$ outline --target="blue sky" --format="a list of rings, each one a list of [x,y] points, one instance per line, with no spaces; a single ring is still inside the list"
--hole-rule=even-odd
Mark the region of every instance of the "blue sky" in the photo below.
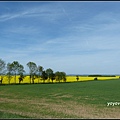
[[[81,1],[73,2],[67,2],[63,1],[63,2],[58,1],[50,2],[18,2],[0,2],[0,56],[6,63],[16,61],[24,65],[26,71],[28,71],[26,64],[31,61],[39,65],[43,66],[45,71],[48,68],[52,68],[54,72],[59,71],[63,71],[69,74],[120,74],[120,2],[86,2]]]

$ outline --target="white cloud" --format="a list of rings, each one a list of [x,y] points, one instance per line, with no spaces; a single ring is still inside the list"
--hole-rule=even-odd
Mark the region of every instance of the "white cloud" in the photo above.
[[[1,21],[6,21],[11,19],[20,18],[24,18],[22,19],[27,18],[28,18],[28,19],[36,17],[36,19],[37,19],[49,22],[57,22],[57,20],[62,18],[62,17],[66,16],[67,12],[66,14],[65,11],[62,10],[59,5],[55,4],[54,3],[54,8],[53,5],[49,4],[48,5],[46,4],[44,5],[40,5],[37,7],[32,7],[32,6],[29,8],[27,7],[24,9],[23,10],[12,13],[2,14],[0,17],[0,21],[3,22]],[[39,1],[38,4],[40,4]]]
[[[20,16],[19,14],[5,14],[0,16],[0,21],[4,21],[16,18]]]
[[[31,25],[32,26],[26,26],[28,25],[25,26],[24,24],[23,26],[15,27],[11,26],[13,27],[8,27],[7,30],[2,31],[5,33],[5,32],[9,34],[21,34],[25,35],[30,34],[28,35],[34,34],[32,35],[38,34],[42,31],[39,30],[35,27]]]

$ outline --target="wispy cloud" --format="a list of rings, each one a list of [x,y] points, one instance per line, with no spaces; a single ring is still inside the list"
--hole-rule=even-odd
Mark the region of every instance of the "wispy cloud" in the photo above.
[[[40,29],[35,28],[37,27],[32,26],[28,26],[22,25],[24,26],[20,26],[16,28],[17,27],[8,27],[8,29],[3,31],[4,32],[11,34],[22,34],[26,35],[27,34],[31,35],[32,34],[36,34],[40,33]]]
[[[38,19],[42,19],[48,21],[52,21],[56,22],[54,21],[60,18],[64,16],[62,15],[67,15],[67,14],[64,9],[62,10],[58,8],[59,6],[58,7],[56,6],[52,7],[51,5],[43,5],[45,6],[41,6],[29,8],[22,10],[24,11],[19,11],[12,13],[2,14],[0,17],[0,21],[4,21],[17,18],[31,18],[36,17]]]
[[[0,17],[0,21],[4,21],[8,20],[19,17],[21,15],[15,14],[4,14],[6,15],[1,15]]]
[[[0,44],[1,57],[7,61],[17,60],[25,65],[29,61],[33,61],[44,66],[46,68],[52,68],[56,71],[58,70],[65,71],[69,74],[70,73],[84,74],[91,73],[118,73],[119,69],[119,56],[120,50],[119,46],[120,42],[119,40],[120,36],[119,34],[120,28],[120,23],[119,21],[120,17],[119,12],[115,12],[114,9],[108,10],[110,8],[105,7],[103,11],[101,5],[101,9],[98,3],[93,5],[80,2],[73,3],[61,2],[46,3],[42,4],[38,2],[33,4],[21,4],[21,6],[18,6],[18,9],[14,11],[8,7],[7,12],[3,12],[0,16],[0,31],[1,46]],[[98,12],[94,10],[94,5]]]

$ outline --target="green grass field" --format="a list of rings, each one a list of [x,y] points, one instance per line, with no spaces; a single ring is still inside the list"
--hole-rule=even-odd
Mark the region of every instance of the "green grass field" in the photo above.
[[[117,80],[92,81],[67,83],[41,84],[32,84],[10,85],[1,85],[0,88],[0,118],[120,118],[120,105],[112,106],[107,106],[107,102],[120,102],[120,79],[115,79]]]

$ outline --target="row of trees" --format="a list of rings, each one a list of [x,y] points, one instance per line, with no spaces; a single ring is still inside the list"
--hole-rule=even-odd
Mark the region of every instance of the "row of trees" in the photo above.
[[[34,85],[34,80],[37,79],[38,79],[38,84],[39,82],[39,80],[43,80],[44,83],[46,81],[44,80],[49,80],[50,83],[50,79],[51,80],[53,84],[54,79],[55,80],[59,82],[62,80],[65,82],[66,82],[66,73],[64,72],[60,72],[58,71],[54,73],[52,69],[50,68],[49,68],[45,70],[44,69],[43,67],[39,65],[37,67],[36,63],[32,62],[28,62],[26,65],[28,66],[29,70],[29,75],[28,73],[29,77],[30,83],[33,83]],[[14,78],[14,83],[16,83],[16,81],[17,77],[15,76],[19,75],[19,83],[24,80],[25,77],[27,76],[25,70],[24,71],[24,66],[17,61],[13,61],[12,63],[8,63],[6,64],[4,60],[0,59],[0,72],[1,78],[0,82],[2,83],[3,77],[6,76],[7,76],[8,81],[9,85],[12,78],[13,76]]]

